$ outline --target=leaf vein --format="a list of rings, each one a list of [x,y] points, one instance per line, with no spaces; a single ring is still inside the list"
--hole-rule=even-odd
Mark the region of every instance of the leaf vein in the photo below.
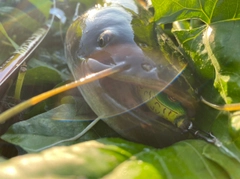
[[[207,170],[212,177],[212,178],[216,178],[215,177],[213,173],[209,168],[208,166],[207,168],[207,165],[204,159],[203,160],[203,156],[199,154],[199,152],[195,149],[197,148],[195,148],[187,142],[182,142],[184,143],[189,146],[189,147],[193,149],[193,150],[199,157],[199,158],[203,163],[206,167]]]
[[[157,158],[157,159],[161,165],[167,177],[165,178],[171,179],[172,177],[171,172],[169,171],[167,166],[163,159],[160,157],[159,158],[159,154],[157,152],[153,152],[157,154],[155,155]]]
[[[216,7],[216,5],[218,1],[219,0],[215,0],[215,2],[212,8],[212,10],[209,17],[209,25],[211,21],[211,20],[213,16],[214,11]]]

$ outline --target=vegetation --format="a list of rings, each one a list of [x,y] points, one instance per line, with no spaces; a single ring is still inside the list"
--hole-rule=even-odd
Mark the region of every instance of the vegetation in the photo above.
[[[76,141],[62,143],[66,146],[59,146],[40,152],[35,152],[38,149],[77,134],[85,128],[90,121],[96,117],[76,88],[40,103],[33,107],[23,112],[6,123],[0,126],[2,138],[0,152],[2,159],[0,165],[0,178],[42,178],[46,177],[59,178],[75,178],[76,176],[86,178],[200,178],[239,178],[240,157],[239,112],[227,113],[215,110],[203,104],[200,105],[196,115],[195,124],[204,131],[211,131],[222,143],[222,147],[217,147],[204,141],[195,139],[181,141],[171,146],[160,149],[124,140],[104,123],[100,122],[88,133]],[[154,23],[160,24],[168,30],[169,24],[173,27],[168,32],[176,41],[188,56],[189,68],[195,72],[193,81],[199,81],[202,85],[199,93],[207,100],[217,104],[235,103],[240,101],[239,88],[239,74],[240,44],[239,40],[240,18],[240,0],[206,1],[186,0],[152,0],[154,11]],[[28,70],[18,75],[1,100],[1,111],[10,108],[16,104],[42,92],[67,83],[72,79],[64,58],[64,36],[72,20],[78,0],[70,0],[66,2],[58,1],[56,6],[65,12],[68,21],[64,24],[55,19],[48,36],[28,60],[27,66]],[[36,0],[22,1],[13,0],[6,2],[0,2],[0,50],[0,60],[9,58],[16,48],[49,19],[51,3],[46,0],[40,3]],[[96,1],[79,0],[81,3],[80,12],[84,12],[94,5]]]

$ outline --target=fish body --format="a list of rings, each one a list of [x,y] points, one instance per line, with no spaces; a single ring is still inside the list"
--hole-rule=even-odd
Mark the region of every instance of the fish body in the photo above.
[[[124,137],[130,140],[159,147],[166,146],[189,136],[185,134],[179,135],[183,130],[174,126],[172,122],[153,112],[144,103],[153,98],[163,91],[164,93],[173,95],[178,98],[174,90],[175,85],[170,85],[181,73],[185,67],[179,63],[174,66],[165,57],[159,46],[155,32],[155,23],[151,20],[153,14],[134,1],[128,0],[115,0],[109,1],[105,0],[102,7],[99,5],[89,10],[74,21],[67,32],[65,49],[69,67],[76,80],[83,77],[120,64],[126,65],[126,69],[116,74],[83,86],[79,88],[83,96],[89,105],[97,115],[103,118],[106,123]],[[148,97],[142,95],[139,91],[139,87],[147,89],[151,92],[152,96]]]

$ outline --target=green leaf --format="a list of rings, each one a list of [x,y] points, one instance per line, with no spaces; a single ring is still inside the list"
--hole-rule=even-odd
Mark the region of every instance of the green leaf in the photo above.
[[[200,1],[194,0],[185,1],[183,0],[152,0],[153,5],[155,9],[155,19],[158,19],[160,23],[168,23],[179,20],[183,20],[195,18],[200,19],[207,24],[208,24],[219,21],[227,20],[239,20],[240,10],[238,7],[239,3],[239,0],[218,1],[218,0],[209,1],[199,0]]]
[[[69,80],[71,77],[70,73],[66,65],[67,65],[66,63],[64,54],[63,49],[58,49],[58,51],[54,51],[54,53],[52,54],[47,51],[47,49],[43,49],[41,47],[38,51],[39,55],[29,61],[28,62],[27,64],[29,68],[43,67],[43,66],[53,70],[54,71],[58,72],[62,79],[67,80]]]
[[[238,178],[240,175],[240,171],[235,169],[235,167],[239,166],[239,161],[233,156],[225,151],[222,151],[227,154],[229,156],[220,154],[217,148],[211,145],[209,145],[205,147],[203,151],[203,155],[209,159],[215,162],[225,169],[230,177],[231,178]]]
[[[62,78],[60,74],[57,70],[50,67],[44,66],[40,66],[33,68],[29,69],[25,72],[23,84],[22,89],[21,99],[28,99],[38,94],[51,89],[56,85],[61,82],[62,82]],[[23,93],[24,91],[28,91],[28,93]]]
[[[173,31],[174,35],[176,36],[186,52],[191,56],[194,66],[199,74],[204,78],[207,79],[214,79],[215,75],[215,70],[207,50],[203,42],[202,35],[206,27],[204,26],[196,28],[190,30],[184,29],[177,29],[177,28],[181,22],[174,22],[174,26]]]
[[[239,87],[238,83],[240,74],[238,67],[240,54],[238,49],[240,48],[239,37],[240,21],[240,9],[238,8],[240,1],[238,0],[220,1],[216,0],[212,1],[198,1],[194,0],[186,1],[182,0],[174,1],[165,1],[153,0],[153,4],[155,9],[155,20],[160,23],[172,23],[173,21],[177,21],[173,29],[173,32],[184,49],[192,58],[195,64],[197,71],[204,77],[210,79],[215,78],[214,85],[217,89],[226,103],[230,103],[240,101],[239,95],[237,95]],[[198,19],[201,23],[196,27],[191,25],[192,19]],[[182,27],[181,23],[190,24]]]
[[[0,47],[1,51],[0,58],[0,64],[4,63],[4,61],[11,57],[12,54],[14,50],[12,47],[12,44],[22,44],[29,38],[31,34],[37,30],[43,23],[45,23],[46,19],[42,13],[37,9],[41,7],[35,7],[30,3],[26,0],[18,0],[14,1],[1,1],[0,4],[0,22],[4,28],[3,32],[3,28],[0,28],[0,41]],[[41,4],[52,3],[48,0],[46,1],[41,1]],[[50,7],[48,8],[45,7],[45,11],[49,13]],[[8,42],[11,38],[13,42],[10,43]],[[6,36],[4,32],[5,30],[8,36]],[[16,45],[14,47],[16,50]]]
[[[151,147],[133,143],[119,139],[101,139],[97,141],[91,141],[66,147],[57,147],[35,154],[30,154],[14,158],[0,164],[0,178],[42,178],[47,176],[51,178],[70,177],[95,178],[167,178],[175,179],[180,178],[228,178],[237,179],[239,175],[240,162],[235,162],[227,156],[224,156],[218,148],[212,147],[206,151],[206,147],[212,146],[206,142],[195,140],[191,140],[178,143],[170,147],[163,149],[155,149]],[[232,164],[228,166],[218,164],[226,162],[226,160]],[[215,161],[215,156],[219,156],[217,161]]]
[[[61,77],[57,70],[44,66],[41,66],[27,70],[25,77],[24,84],[27,85],[32,85],[36,83],[40,85],[41,84],[53,83],[57,84],[57,83],[61,82]]]
[[[34,32],[40,25],[40,23],[36,20],[30,16],[26,13],[16,8],[10,7],[1,7],[0,10],[0,14],[2,14],[6,16],[10,17],[5,23],[5,21],[2,22],[4,26],[5,24],[6,23],[10,24],[13,23],[17,23],[22,27],[32,32]]]
[[[16,50],[20,47],[9,37],[2,24],[1,22],[0,24],[0,31],[10,42],[15,49]]]
[[[239,111],[234,113],[230,116],[230,124],[229,129],[230,127],[230,133],[234,141],[239,148],[240,148],[240,113]]]
[[[122,143],[122,141],[108,142],[103,140],[102,142],[93,141],[86,143],[74,145],[70,147],[64,147],[54,148],[43,152],[39,154],[31,154],[21,158],[12,159],[5,163],[0,166],[1,174],[1,178],[9,178],[11,173],[12,177],[23,178],[33,178],[37,177],[41,178],[45,176],[57,178],[62,177],[72,177],[77,176],[87,178],[98,178],[104,175],[112,170],[112,168],[118,165],[136,153],[142,150],[146,146],[138,145],[134,147],[128,147],[128,143]],[[8,171],[8,169],[13,169],[14,173]],[[26,162],[21,162],[24,160]]]
[[[29,2],[36,6],[37,9],[43,13],[46,19],[49,17],[49,13],[52,3],[50,0],[44,1],[33,0],[29,0]]]
[[[219,144],[223,147],[221,149],[225,154],[234,158],[238,161],[240,161],[240,145],[236,141],[237,136],[235,134],[234,138],[233,136],[229,131],[229,116],[232,116],[228,113],[224,113],[220,111],[216,111],[216,110],[204,105],[201,105],[201,106],[198,110],[197,116],[196,117],[195,126],[198,126],[198,128],[203,130],[206,132],[211,132],[217,139],[221,144]],[[207,87],[206,90],[208,89]]]
[[[96,116],[88,115],[77,116],[77,111],[79,106],[74,105],[76,104],[63,104],[63,105],[36,116],[28,120],[16,123],[10,127],[10,128],[1,138],[10,143],[21,146],[25,150],[31,152],[37,151],[39,149],[45,147],[62,140],[70,138],[76,135],[86,128],[95,117]],[[100,123],[78,140],[64,143],[61,145],[68,145],[92,139],[96,139],[101,137],[112,136],[117,136],[112,130],[103,123]],[[83,120],[76,120],[80,118]]]

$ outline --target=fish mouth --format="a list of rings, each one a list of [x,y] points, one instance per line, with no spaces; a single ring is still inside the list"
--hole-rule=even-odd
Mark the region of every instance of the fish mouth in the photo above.
[[[93,71],[96,72],[98,71],[97,67],[101,68],[102,64],[103,66],[105,65],[109,67],[109,66],[116,65],[116,63],[112,57],[110,56],[112,56],[109,52],[103,51],[98,51],[94,53],[87,57],[87,61],[90,61],[87,63],[91,63],[90,68],[92,68]],[[92,61],[94,60],[98,62],[98,63]]]

